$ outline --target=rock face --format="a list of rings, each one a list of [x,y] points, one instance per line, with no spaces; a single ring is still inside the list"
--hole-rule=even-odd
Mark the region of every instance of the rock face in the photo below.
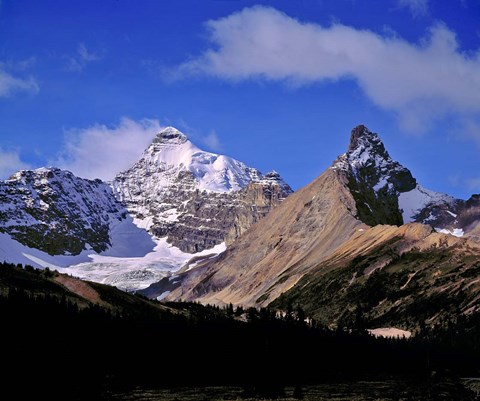
[[[454,198],[448,195],[428,190],[419,185],[409,170],[391,158],[379,136],[361,125],[352,130],[350,142],[347,153],[339,156],[331,168],[344,170],[349,177],[348,187],[355,200],[357,209],[357,218],[369,225],[383,224],[400,225],[411,222],[417,222],[429,225],[439,231],[460,236],[464,235],[477,236],[476,232],[480,214],[478,197],[474,196],[466,201]]]
[[[202,151],[190,142],[184,134],[174,128],[170,127],[160,132],[149,147],[145,151],[141,159],[126,171],[119,174],[111,184],[116,196],[126,207],[135,219],[136,224],[147,229],[157,237],[167,237],[168,242],[185,252],[194,253],[208,249],[225,241],[230,243],[241,234],[252,224],[263,217],[293,191],[275,171],[264,176],[257,170],[229,157]]]
[[[416,328],[424,317],[432,325],[454,310],[447,306],[451,300],[461,313],[468,313],[479,306],[478,261],[480,245],[472,239],[480,233],[480,195],[464,201],[425,189],[418,184],[408,169],[391,159],[379,137],[361,125],[352,131],[348,152],[336,159],[331,167],[310,184],[290,196],[238,239],[221,255],[177,276],[171,283],[166,280],[144,292],[152,297],[159,291],[171,291],[169,298],[221,304],[233,303],[248,306],[272,306],[282,309],[298,305],[325,324],[340,324],[359,316],[374,327],[394,327]],[[442,233],[461,234],[453,229],[468,232],[464,239]],[[424,314],[417,313],[423,301],[430,305]]]
[[[54,168],[41,168],[33,171],[23,170],[13,175],[7,180],[0,182],[0,232],[7,233],[20,243],[46,252],[52,255],[72,254],[76,255],[84,249],[92,249],[99,253],[110,246],[109,228],[112,220],[121,220],[126,217],[127,212],[115,198],[110,187],[99,180],[87,180],[76,177],[72,173]]]
[[[399,193],[411,191],[416,187],[416,182],[409,170],[404,167],[399,163],[391,159],[378,135],[371,132],[364,126],[360,125],[352,130],[350,142],[347,153],[339,157],[334,164],[334,168],[343,168],[348,171],[349,179],[348,186],[356,202],[359,219],[369,225],[382,224],[390,224],[399,225],[403,224],[403,219],[399,209],[398,198]]]

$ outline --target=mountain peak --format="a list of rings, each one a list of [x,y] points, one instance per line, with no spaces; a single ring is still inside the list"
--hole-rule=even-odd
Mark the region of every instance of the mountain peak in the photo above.
[[[368,130],[368,128],[363,125],[359,125],[352,129],[350,139],[348,150],[350,152],[356,148],[358,147],[360,138],[362,138],[366,136],[368,136],[372,133]]]
[[[382,154],[385,158],[389,158],[388,152],[386,152],[385,148],[383,143],[377,134],[370,131],[365,125],[359,125],[351,130],[351,134],[350,141],[348,149],[348,153],[351,154],[360,149],[371,148],[373,147],[376,151],[376,153]]]
[[[180,131],[173,127],[170,126],[165,128],[157,134],[152,143],[171,144],[183,144],[188,140],[187,136]]]
[[[347,153],[339,157],[334,163],[333,168],[348,171],[348,186],[355,200],[357,208],[357,216],[360,220],[369,225],[383,224],[400,225],[404,222],[399,203],[399,194],[411,191],[417,186],[416,181],[409,170],[391,158],[379,136],[363,125],[359,125],[351,131],[350,141]]]

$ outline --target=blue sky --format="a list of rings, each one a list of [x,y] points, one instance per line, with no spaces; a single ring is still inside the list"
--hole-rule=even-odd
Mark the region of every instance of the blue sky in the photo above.
[[[210,0],[67,0],[1,0],[0,11],[0,174],[3,178],[21,168],[57,165],[84,177],[109,178],[135,161],[161,126],[173,125],[187,134],[199,147],[232,156],[265,172],[275,169],[296,189],[310,182],[346,150],[351,128],[361,123],[380,134],[392,156],[409,168],[423,186],[464,198],[480,191],[480,0],[335,0],[280,0],[276,1]]]

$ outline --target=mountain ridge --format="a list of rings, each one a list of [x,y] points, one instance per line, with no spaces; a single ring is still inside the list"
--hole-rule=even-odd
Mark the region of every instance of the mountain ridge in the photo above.
[[[294,193],[264,219],[253,226],[222,254],[173,279],[174,284],[164,281],[143,292],[154,297],[158,291],[169,291],[168,300],[183,299],[223,305],[230,303],[246,306],[284,308],[290,305],[306,308],[310,315],[320,317],[317,310],[308,304],[321,299],[321,307],[334,311],[335,305],[329,301],[334,298],[345,308],[339,312],[327,314],[328,320],[324,324],[340,324],[345,317],[340,312],[352,313],[352,296],[348,286],[359,283],[357,288],[366,288],[380,276],[397,284],[389,289],[388,296],[399,290],[402,295],[396,298],[413,308],[420,302],[429,302],[430,297],[438,297],[440,303],[445,302],[446,293],[454,299],[468,288],[467,303],[459,302],[461,313],[468,313],[480,290],[475,283],[476,264],[470,258],[480,252],[480,247],[476,241],[479,213],[478,195],[467,201],[457,200],[449,196],[425,189],[419,185],[408,169],[392,159],[378,136],[362,125],[353,129],[347,153],[338,157],[328,169],[310,184]],[[398,306],[375,310],[376,305],[367,304],[365,314],[372,322],[394,323],[383,316]],[[417,301],[407,297],[401,288],[409,279],[419,292]],[[342,283],[336,294],[325,298],[320,288],[337,283]],[[407,328],[420,324],[418,320],[405,323],[409,308],[400,310],[396,315]],[[416,272],[415,258],[425,263],[417,277],[423,277],[424,281],[408,276]],[[443,318],[442,310],[435,310],[435,314],[428,316],[429,322],[433,324]],[[451,284],[452,290],[442,294],[444,282]],[[353,265],[357,259],[363,267],[355,273]],[[457,232],[450,232],[452,218],[455,222]],[[449,216],[448,225],[441,224],[443,216]],[[437,273],[433,259],[442,268]],[[319,283],[316,287],[307,287],[312,282]],[[402,279],[398,279],[396,269],[400,270]],[[348,280],[344,274],[350,270]]]
[[[79,178],[70,172],[54,168],[20,171],[7,180],[0,182],[0,259],[16,263],[29,263],[39,268],[64,269],[79,277],[116,285],[131,290],[142,288],[182,267],[190,258],[220,252],[253,224],[262,218],[276,205],[283,201],[292,191],[277,172],[264,174],[230,157],[202,151],[188,140],[187,136],[173,127],[167,127],[158,133],[147,148],[140,160],[110,183]]]

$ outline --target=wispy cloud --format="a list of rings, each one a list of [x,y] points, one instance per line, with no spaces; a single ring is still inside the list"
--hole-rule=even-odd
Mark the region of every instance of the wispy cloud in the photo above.
[[[367,97],[378,106],[395,113],[404,129],[417,134],[429,128],[433,122],[445,116],[454,114],[466,117],[480,114],[480,51],[466,54],[461,51],[454,32],[441,24],[431,27],[424,39],[418,43],[411,43],[397,36],[380,34],[340,24],[324,27],[318,24],[301,22],[269,7],[254,6],[221,19],[208,21],[206,25],[211,45],[204,53],[178,66],[174,71],[177,78],[195,75],[208,75],[221,79],[233,81],[256,79],[285,82],[291,85],[304,85],[321,81],[334,82],[341,79],[354,79]]]
[[[24,78],[17,77],[8,72],[0,64],[0,97],[7,97],[15,93],[20,91],[27,92],[35,94],[39,92],[39,86],[35,79],[31,76]]]
[[[408,8],[411,13],[414,17],[418,17],[426,15],[428,12],[428,4],[429,0],[398,0],[399,7],[403,7]]]
[[[29,164],[22,161],[20,157],[19,152],[14,150],[7,150],[0,148],[0,179],[6,179],[15,172],[22,169],[28,169],[32,167]]]
[[[124,117],[117,126],[109,126],[98,124],[82,129],[71,129],[67,131],[63,149],[59,157],[50,163],[71,171],[75,174],[84,178],[110,180],[118,173],[126,169],[139,159],[143,151],[150,143],[155,135],[162,129],[157,120],[145,119],[137,121]]]
[[[215,130],[211,130],[206,134],[202,132],[198,129],[192,126],[184,120],[180,119],[177,124],[179,128],[183,133],[187,135],[190,140],[195,144],[199,146],[203,145],[207,147],[207,150],[211,151],[218,152],[222,151],[223,146],[218,135]]]
[[[217,151],[221,151],[222,147],[218,136],[215,131],[211,131],[210,133],[205,136],[204,136],[202,141],[210,150]]]
[[[84,70],[86,66],[90,63],[101,59],[101,56],[99,54],[92,52],[88,50],[84,43],[79,43],[77,49],[76,54],[72,55],[65,55],[64,57],[67,61],[67,69],[72,72],[80,72]]]

